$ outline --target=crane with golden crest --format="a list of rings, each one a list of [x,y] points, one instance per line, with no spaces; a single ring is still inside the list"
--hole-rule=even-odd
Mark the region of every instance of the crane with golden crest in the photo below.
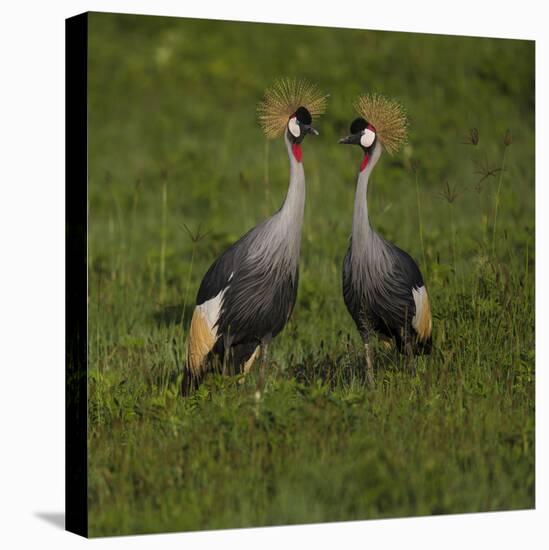
[[[354,104],[359,116],[350,125],[350,135],[341,139],[339,143],[359,146],[363,154],[357,181],[353,216],[351,241],[343,264],[343,293],[345,304],[356,325],[364,344],[368,381],[372,384],[374,379],[369,337],[375,333],[385,340],[394,340],[399,351],[408,355],[430,353],[432,342],[432,321],[428,293],[421,273],[417,264],[410,255],[379,235],[370,225],[367,200],[368,185],[371,174],[384,150],[391,154],[395,153],[407,139],[407,119],[403,108],[398,102],[377,94],[361,95]]]
[[[216,259],[206,273],[199,288],[187,342],[187,359],[182,391],[187,394],[198,386],[215,362],[222,365],[223,371],[234,373],[248,372],[260,351],[261,379],[264,379],[268,344],[283,329],[290,317],[296,300],[301,237],[305,200],[305,178],[302,147],[307,134],[318,135],[311,122],[325,111],[326,98],[317,87],[303,80],[281,79],[265,92],[264,100],[258,106],[259,121],[268,139],[283,136],[289,159],[289,185],[285,200],[276,213],[249,231]]]

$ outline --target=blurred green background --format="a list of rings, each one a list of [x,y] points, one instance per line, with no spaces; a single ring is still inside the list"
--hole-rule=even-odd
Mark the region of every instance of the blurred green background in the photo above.
[[[534,506],[534,43],[522,41],[92,13],[89,18],[89,493],[91,535],[100,535],[526,508]],[[243,384],[213,376],[191,400],[177,396],[188,325],[200,279],[213,260],[231,243],[281,205],[288,182],[288,161],[282,140],[266,141],[257,122],[256,107],[265,89],[279,76],[306,77],[330,95],[327,113],[315,124],[321,136],[307,138],[304,147],[307,194],[297,306],[289,324],[271,347],[269,378],[262,399],[256,401],[254,372]],[[385,154],[374,171],[368,200],[373,227],[418,260],[430,291],[434,321],[435,353],[407,369],[394,351],[376,350],[377,387],[365,387],[359,340],[342,300],[340,272],[350,232],[359,150],[336,145],[355,115],[351,103],[362,92],[377,92],[398,98],[406,107],[410,121],[409,144],[393,158]]]

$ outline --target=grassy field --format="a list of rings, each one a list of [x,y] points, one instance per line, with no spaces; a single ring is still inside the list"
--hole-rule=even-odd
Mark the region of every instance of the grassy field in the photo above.
[[[518,509],[534,507],[534,50],[532,42],[94,14],[90,18],[89,85],[89,525],[92,536]],[[241,385],[236,379],[211,376],[194,396],[183,400],[178,394],[188,326],[199,282],[213,259],[244,232],[276,210],[285,196],[289,166],[282,140],[267,142],[258,127],[255,110],[264,88],[283,75],[308,77],[331,95],[327,113],[316,125],[322,135],[303,144],[307,191],[298,300],[291,321],[271,346],[266,390],[257,399],[255,371]],[[434,319],[434,353],[406,369],[396,352],[376,346],[376,388],[367,388],[359,338],[341,297],[341,266],[349,238],[359,150],[336,145],[354,116],[350,102],[362,91],[376,91],[400,98],[410,116],[410,144],[395,157],[383,156],[374,172],[369,199],[371,220],[379,232],[412,254],[420,264],[430,292]]]

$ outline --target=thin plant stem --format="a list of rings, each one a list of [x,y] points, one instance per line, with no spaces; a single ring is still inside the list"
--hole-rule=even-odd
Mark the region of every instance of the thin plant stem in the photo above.
[[[454,268],[454,274],[457,274],[456,265],[456,261],[455,238],[455,234],[453,216],[453,211],[452,204],[449,205],[450,215],[450,225],[451,233],[452,255],[452,260]]]
[[[452,252],[452,256],[454,271],[454,275],[457,280],[458,278],[458,273],[456,259],[457,256],[456,251],[456,229],[454,221],[453,202],[449,204],[450,212],[450,222],[451,234]]]
[[[505,168],[505,164],[507,148],[505,146],[502,158],[501,169],[499,173],[499,180],[498,187],[496,195],[495,204],[494,218],[493,231],[493,244],[492,242],[493,255],[495,258],[496,252],[496,243],[497,223],[497,219],[501,188],[502,187],[503,175]]]
[[[419,190],[418,173],[416,169],[415,176],[416,191],[417,201],[418,221],[419,227],[419,232],[420,242],[422,250],[423,266],[427,273],[427,265],[425,251],[423,236],[423,230],[421,213],[420,194]]]
[[[167,228],[167,178],[164,179],[162,190],[162,221],[161,238],[160,261],[160,302],[164,301],[165,294],[166,290],[165,269],[166,244]]]
[[[193,242],[193,246],[192,250],[189,270],[186,287],[184,295],[183,308],[181,319],[181,327],[184,331],[185,323],[185,317],[187,302],[188,293],[193,269],[195,251],[196,247],[196,242]]]
[[[528,308],[529,303],[528,299],[529,285],[529,251],[530,239],[529,236],[526,243],[525,264],[524,289],[524,294],[525,298],[524,300],[525,308],[525,312]]]
[[[264,175],[265,191],[266,199],[265,203],[270,210],[270,191],[269,168],[269,161],[270,141],[265,139],[264,158]]]
[[[96,353],[98,364],[98,369],[100,364],[99,358],[100,356],[99,329],[101,322],[100,316],[101,306],[101,273],[99,271],[97,281],[97,291],[96,314]]]
[[[136,214],[137,206],[139,198],[139,187],[140,183],[138,179],[135,185],[132,201],[131,213],[130,218],[130,222],[129,241],[127,249],[127,254],[128,258],[131,258],[135,237],[136,218]]]

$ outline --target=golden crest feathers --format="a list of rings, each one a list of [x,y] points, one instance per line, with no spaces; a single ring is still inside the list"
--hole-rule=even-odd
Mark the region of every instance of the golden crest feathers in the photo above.
[[[362,95],[358,97],[354,104],[355,109],[361,117],[374,126],[377,135],[380,141],[389,154],[396,153],[407,140],[407,131],[408,123],[406,114],[404,108],[399,102],[376,93]]]
[[[263,100],[259,104],[257,109],[261,126],[267,138],[273,138],[282,134],[288,122],[289,117],[301,106],[305,107],[310,113],[313,120],[324,113],[326,109],[327,97],[319,90],[317,86],[303,79],[282,78],[275,81],[272,87],[268,88],[265,92]]]

